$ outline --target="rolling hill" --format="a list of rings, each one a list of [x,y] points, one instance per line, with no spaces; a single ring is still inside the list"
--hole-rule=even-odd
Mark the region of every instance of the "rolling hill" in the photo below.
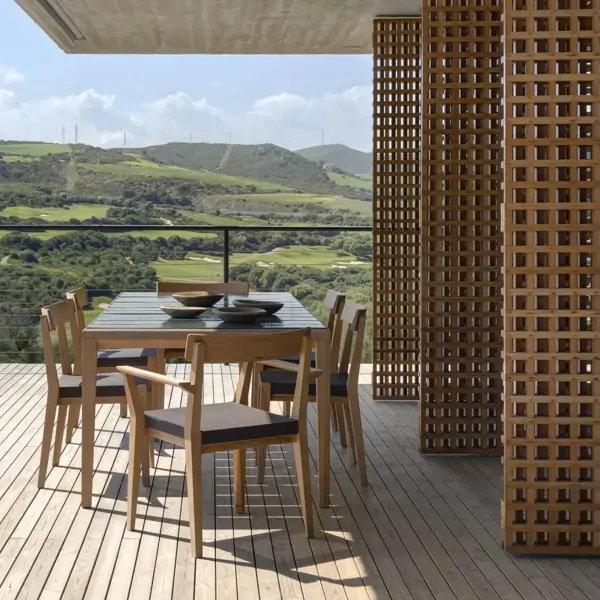
[[[329,194],[336,194],[336,184],[318,164],[294,152],[272,144],[248,145],[236,145],[201,143],[169,143],[161,145],[131,150],[147,160],[160,165],[185,168],[197,171],[209,171],[213,173],[268,182],[306,193]],[[368,193],[357,187],[343,190],[345,194],[354,199],[368,200]]]
[[[297,150],[296,153],[312,161],[322,164],[326,164],[334,166],[346,173],[353,174],[369,174],[372,169],[372,153],[368,153],[353,149],[341,144],[331,144],[327,145],[317,146]]]

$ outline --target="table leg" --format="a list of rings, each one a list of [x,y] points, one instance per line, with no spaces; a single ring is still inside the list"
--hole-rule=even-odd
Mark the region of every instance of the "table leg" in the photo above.
[[[92,504],[93,466],[93,461],[95,430],[95,407],[97,364],[96,358],[97,354],[97,345],[95,341],[84,337],[82,347],[82,465],[82,486],[81,507],[90,508]]]
[[[165,400],[165,388],[164,384],[153,383],[153,393],[154,403],[153,408],[158,409],[163,409]],[[162,374],[166,374],[165,348],[161,348],[157,350],[157,356],[156,365],[157,373]]]
[[[325,508],[329,506],[330,486],[330,421],[331,417],[330,394],[330,345],[329,336],[322,335],[317,341],[316,348],[316,367],[324,372],[316,381],[318,425],[318,462],[319,496],[321,506]]]

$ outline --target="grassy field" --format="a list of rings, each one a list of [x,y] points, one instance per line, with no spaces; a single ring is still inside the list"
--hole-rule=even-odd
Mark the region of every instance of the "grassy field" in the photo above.
[[[141,159],[112,164],[78,163],[78,168],[86,169],[122,177],[161,177],[191,179],[215,186],[220,184],[224,187],[244,187],[253,186],[262,191],[268,191],[286,189],[285,187],[277,184],[247,178],[225,175],[208,171],[187,169],[182,167],[161,165]]]
[[[331,172],[328,172],[328,175],[332,181],[338,185],[342,186],[346,186],[354,188],[358,188],[370,190],[372,189],[372,183],[370,180],[364,179],[360,177]]]
[[[232,200],[243,198],[248,202],[248,210],[252,210],[252,203],[264,205],[255,209],[263,211],[265,208],[264,204],[279,205],[286,205],[295,210],[294,205],[309,203],[314,203],[319,204],[330,210],[346,210],[370,216],[372,213],[372,203],[364,201],[346,198],[339,196],[329,196],[313,194],[275,193],[273,194],[245,194],[238,196],[219,196],[223,201]],[[277,211],[274,206],[272,212],[276,213]]]
[[[17,163],[34,162],[38,160],[38,158],[28,156],[20,155],[8,155],[4,154],[0,159],[1,160],[6,163]]]
[[[46,143],[23,143],[16,144],[4,143],[0,143],[0,153],[16,155],[23,155],[35,157],[40,157],[50,154],[67,153],[71,153],[71,148],[69,145]]]
[[[266,253],[235,253],[230,258],[230,265],[252,264],[266,268],[277,265],[285,265],[306,266],[321,269],[357,267],[370,267],[370,263],[360,261],[354,256],[343,251],[338,251],[319,246],[294,246],[282,248]],[[174,261],[162,260],[150,263],[156,270],[159,278],[163,280],[177,280],[181,281],[210,280],[222,277],[223,269],[222,259],[217,257],[195,254],[190,254],[187,259]]]
[[[12,216],[24,219],[31,218],[39,218],[49,222],[66,221],[72,218],[81,220],[88,219],[92,217],[104,217],[110,207],[106,205],[88,204],[76,204],[65,208],[42,207],[43,208],[24,206],[8,207],[0,212],[1,216],[9,217]]]

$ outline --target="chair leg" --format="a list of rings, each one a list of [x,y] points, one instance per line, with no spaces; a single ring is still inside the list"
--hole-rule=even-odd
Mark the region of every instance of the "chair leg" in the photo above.
[[[262,445],[256,449],[257,479],[259,484],[264,484],[266,465],[266,460],[267,446]],[[259,400],[261,409],[268,411],[270,407],[271,389],[269,384],[263,384],[259,386]]]
[[[152,410],[157,407],[156,402],[157,402],[156,393],[154,389],[154,385],[152,385],[149,391],[145,386],[139,386],[138,389],[139,396],[143,399],[146,410]],[[155,468],[155,443],[154,438],[147,437],[146,443],[147,453],[150,468]]]
[[[339,404],[332,404],[332,410],[337,416],[339,431],[340,443],[343,448],[347,448],[348,444],[346,433],[346,429],[345,420],[346,422],[345,414],[342,408]]]
[[[72,443],[72,438],[74,430],[77,428],[79,422],[81,406],[77,404],[71,404],[68,408],[68,413],[66,431],[66,443],[68,444]]]
[[[339,431],[338,415],[334,405],[332,405],[331,418],[331,423],[333,432],[334,431]]]
[[[196,558],[201,558],[203,553],[202,534],[203,529],[202,524],[203,519],[202,508],[202,458],[201,449],[187,439],[186,441],[186,474],[188,497],[191,545],[192,555]]]
[[[237,515],[238,514],[244,514],[245,510],[245,490],[246,468],[246,449],[241,449],[239,450],[234,450],[233,456],[234,458],[234,502]]]
[[[306,437],[306,433],[298,436],[297,440],[293,444],[295,461],[304,521],[306,535],[310,538],[314,536],[314,528],[311,487],[308,449],[308,445]]]
[[[121,418],[125,418],[128,416],[127,407],[127,403],[125,402],[121,402],[120,405],[120,416]]]
[[[354,434],[356,457],[358,463],[361,483],[364,486],[368,485],[368,481],[366,469],[366,459],[365,455],[362,422],[358,395],[351,393],[348,398],[348,404],[351,417]]]
[[[289,418],[291,414],[291,402],[283,402],[282,415],[288,418]]]
[[[55,441],[53,453],[52,466],[58,466],[62,449],[62,445],[63,437],[67,415],[67,411],[68,407],[65,405],[60,405],[58,408],[58,413],[55,437]]]
[[[338,410],[344,413],[345,421],[347,429],[347,435],[349,442],[353,463],[357,463],[356,447],[356,443],[352,418],[350,411],[349,405],[346,401],[345,403],[338,406]]]
[[[144,436],[144,448],[142,454],[142,482],[143,486],[147,488],[150,487],[150,463],[153,467],[154,459],[154,440],[145,435]]]
[[[144,449],[144,432],[142,426],[132,421],[130,431],[129,465],[128,476],[128,529],[133,531],[135,528],[139,486],[140,474],[142,464]]]
[[[52,440],[52,436],[57,407],[57,398],[48,398],[46,407],[40,458],[40,464],[38,478],[38,488],[43,488],[44,486],[47,473],[48,463]]]

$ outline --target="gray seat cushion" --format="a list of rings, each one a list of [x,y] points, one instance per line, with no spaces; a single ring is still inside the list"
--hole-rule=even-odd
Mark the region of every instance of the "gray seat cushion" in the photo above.
[[[202,410],[202,445],[208,445],[222,443],[232,443],[257,439],[298,434],[298,420],[274,414],[234,402],[209,405],[203,405]],[[145,415],[145,422],[147,427],[176,436],[183,437],[186,412],[186,407],[178,408],[147,411]]]
[[[112,349],[102,350],[98,352],[98,357],[97,361],[98,367],[107,368],[121,366],[147,366],[149,357],[156,356],[156,350],[148,348],[129,348],[125,349]]]
[[[296,380],[296,373],[273,369],[260,372],[260,382],[270,384],[272,395],[293,395],[295,390]],[[348,375],[335,373],[330,376],[330,393],[332,397],[348,397]],[[309,396],[316,396],[316,382],[311,382],[309,386]]]
[[[97,374],[96,397],[117,397],[121,396],[125,398],[125,386],[123,376],[119,373],[112,373],[108,374]],[[63,399],[70,398],[82,398],[82,377],[77,375],[59,375],[59,398]],[[144,385],[149,386],[149,383],[141,379],[136,379],[137,385]]]

